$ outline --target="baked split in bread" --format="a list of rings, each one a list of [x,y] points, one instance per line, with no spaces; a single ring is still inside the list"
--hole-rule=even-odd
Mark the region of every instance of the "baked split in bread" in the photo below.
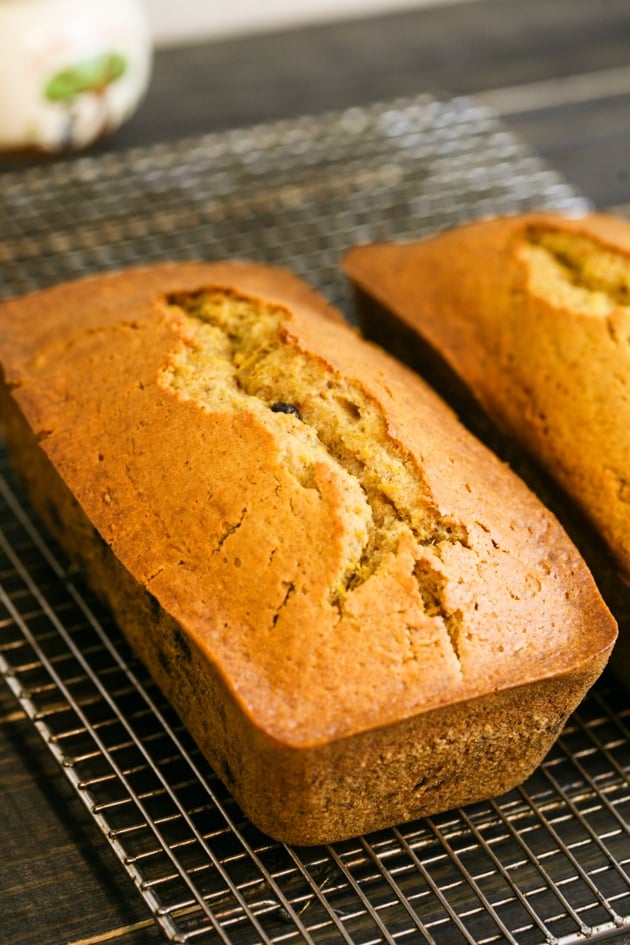
[[[358,337],[321,298],[288,273],[249,264],[168,264],[90,278],[5,303],[0,309],[3,420],[15,467],[33,502],[54,534],[112,609],[121,627],[217,771],[254,823],[276,838],[303,845],[335,840],[501,793],[524,779],[542,759],[562,725],[606,663],[617,630],[580,556],[556,521],[516,476],[461,427],[448,407],[413,373]]]
[[[359,314],[363,330],[419,369],[473,425],[481,421],[466,401],[471,396],[499,428],[536,460],[571,500],[572,506],[564,507],[563,520],[571,528],[620,621],[630,625],[630,222],[605,214],[570,220],[553,214],[535,213],[471,223],[415,243],[357,246],[344,259],[344,269],[357,288]],[[563,500],[556,495],[551,501],[560,512]],[[630,653],[626,653],[626,675],[630,680]]]

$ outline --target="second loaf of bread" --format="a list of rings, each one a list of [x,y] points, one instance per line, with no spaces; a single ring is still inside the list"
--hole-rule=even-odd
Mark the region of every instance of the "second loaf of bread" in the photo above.
[[[497,794],[520,782],[540,762],[564,721],[605,665],[616,629],[580,557],[555,520],[518,479],[460,426],[448,408],[416,376],[352,333],[325,302],[290,275],[251,264],[168,264],[84,280],[6,303],[0,310],[4,424],[15,466],[41,516],[112,609],[126,635],[244,810],[262,830],[291,843],[326,842]]]
[[[606,543],[621,578],[630,587],[630,222],[602,213],[571,220],[552,213],[529,213],[510,217],[476,221],[413,243],[356,246],[343,261],[347,272],[364,297],[379,302],[381,328],[388,340],[407,332],[407,354],[411,357],[422,341],[429,346],[432,363],[444,361],[501,429],[526,447],[583,512]],[[369,315],[364,324],[368,334],[379,329]]]

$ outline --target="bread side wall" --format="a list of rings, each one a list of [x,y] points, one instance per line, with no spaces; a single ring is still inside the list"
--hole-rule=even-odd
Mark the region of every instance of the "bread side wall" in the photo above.
[[[542,760],[567,718],[570,706],[577,704],[602,669],[603,658],[588,669],[425,713],[324,745],[298,750],[274,743],[243,715],[220,676],[192,643],[190,638],[117,561],[58,475],[9,396],[0,405],[11,455],[20,481],[48,529],[113,613],[129,642],[182,719],[208,761],[255,824],[271,836],[293,844],[332,842],[501,794],[524,780]]]

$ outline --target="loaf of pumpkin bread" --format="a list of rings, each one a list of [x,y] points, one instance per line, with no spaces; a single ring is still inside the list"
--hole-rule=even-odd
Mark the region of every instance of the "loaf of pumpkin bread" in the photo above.
[[[572,220],[550,213],[532,213],[471,223],[412,244],[357,246],[346,255],[343,266],[358,289],[360,321],[367,335],[381,341],[419,369],[473,424],[481,422],[465,402],[466,391],[499,429],[536,461],[563,492],[551,495],[545,482],[541,488],[579,543],[608,600],[630,636],[630,222],[603,213]],[[619,649],[616,662],[630,681],[630,650],[622,660]]]
[[[502,793],[524,779],[543,758],[566,719],[604,667],[617,630],[579,554],[554,518],[513,474],[459,425],[449,408],[414,374],[359,338],[319,296],[288,273],[247,263],[185,263],[92,277],[5,303],[0,309],[1,414],[17,474],[44,521],[102,598],[217,772],[257,827],[279,839],[303,845],[331,841]]]

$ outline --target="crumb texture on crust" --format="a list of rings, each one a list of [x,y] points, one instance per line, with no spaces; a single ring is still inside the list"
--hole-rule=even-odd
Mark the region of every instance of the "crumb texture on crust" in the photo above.
[[[326,467],[340,482],[345,495],[342,572],[331,588],[331,600],[341,608],[348,591],[358,587],[374,573],[385,554],[395,552],[403,535],[423,546],[446,541],[468,544],[466,526],[439,513],[419,466],[401,444],[389,437],[382,407],[356,383],[300,350],[281,326],[285,311],[231,292],[217,290],[185,296],[171,296],[168,301],[180,317],[183,342],[160,375],[159,383],[174,390],[181,398],[191,400],[210,413],[244,411],[252,413],[280,445],[280,461],[303,488],[318,489],[318,468]],[[443,607],[439,593],[423,590],[423,569],[414,569],[423,599],[430,593],[432,611],[438,613]]]
[[[606,242],[598,230],[589,231],[588,220],[583,229],[571,228],[561,222],[526,226],[516,253],[527,269],[527,287],[534,303],[527,314],[532,316],[531,342],[522,348],[526,356],[525,366],[515,372],[520,386],[520,400],[529,400],[526,416],[534,451],[582,507],[606,541],[626,575],[630,575],[630,351],[630,255],[625,248]],[[537,355],[535,345],[537,333],[540,341]],[[524,334],[522,327],[514,342]]]
[[[549,303],[567,310],[595,316],[609,316],[616,308],[622,308],[630,313],[630,258],[604,246],[591,237],[548,226],[533,226],[527,229],[521,252],[528,264],[530,276],[529,287],[532,292]]]

